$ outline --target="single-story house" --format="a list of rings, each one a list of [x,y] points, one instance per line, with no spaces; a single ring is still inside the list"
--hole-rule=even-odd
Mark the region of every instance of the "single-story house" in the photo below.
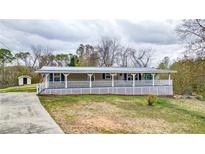
[[[157,95],[173,95],[173,87],[171,78],[171,74],[177,72],[172,70],[165,70],[153,68],[138,68],[116,67],[49,67],[45,66],[35,72],[42,74],[43,82],[37,85],[37,94],[54,94],[59,95],[82,94],[111,94],[134,95],[146,95],[150,94]],[[168,74],[168,79],[164,80],[159,78],[159,74]]]
[[[18,77],[18,85],[22,85],[31,84],[31,77],[27,75],[22,75]]]

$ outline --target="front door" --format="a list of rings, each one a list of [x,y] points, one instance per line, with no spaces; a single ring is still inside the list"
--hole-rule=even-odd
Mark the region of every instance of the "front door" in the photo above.
[[[27,84],[27,78],[23,78],[23,84]]]

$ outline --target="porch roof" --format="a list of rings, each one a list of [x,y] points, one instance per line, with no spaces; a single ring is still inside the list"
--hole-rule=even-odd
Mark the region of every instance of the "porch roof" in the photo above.
[[[137,68],[131,67],[133,68],[123,67],[55,67],[43,66],[42,68],[37,70],[36,73],[175,73],[178,71],[171,70],[167,70],[152,68]]]

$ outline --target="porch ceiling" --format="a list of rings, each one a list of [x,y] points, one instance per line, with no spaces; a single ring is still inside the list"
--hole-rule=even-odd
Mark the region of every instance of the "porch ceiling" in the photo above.
[[[119,67],[51,67],[45,66],[40,69],[37,70],[36,73],[175,73],[178,71],[169,70],[165,70],[153,68],[137,68]]]

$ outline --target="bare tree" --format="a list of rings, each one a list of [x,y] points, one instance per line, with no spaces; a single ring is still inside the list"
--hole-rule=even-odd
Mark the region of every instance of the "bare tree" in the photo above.
[[[41,68],[43,66],[57,66],[57,64],[55,60],[55,55],[53,55],[52,51],[48,50],[44,50],[42,54],[39,59],[39,66],[37,67]]]
[[[102,66],[110,67],[114,65],[115,64],[122,48],[119,42],[119,40],[113,38],[103,37],[101,40],[100,44],[97,47],[97,48],[99,55],[99,65]]]
[[[188,50],[187,53],[194,53],[198,56],[201,57],[205,57],[205,19],[192,19],[188,20],[183,20],[181,24],[177,26],[176,31],[178,35],[179,35],[182,40],[184,40],[187,45],[186,46]]]
[[[126,47],[122,47],[117,57],[117,62],[118,66],[123,67],[127,67],[131,64],[128,62],[130,58],[130,51],[131,51],[129,47],[125,48]]]
[[[39,64],[36,63],[38,63],[40,58],[42,54],[41,51],[42,53],[42,47],[40,46],[31,46],[32,54],[30,61],[31,70],[32,69],[36,69],[34,68],[39,67]]]
[[[136,67],[148,67],[149,64],[151,59],[152,49],[150,48],[139,49],[137,50],[132,48],[128,49],[130,50],[130,57],[132,61],[132,64]]]
[[[82,66],[97,66],[98,64],[98,54],[94,47],[92,45],[86,44],[87,45],[80,44],[80,45],[76,52],[78,54],[79,58],[79,65]]]
[[[31,70],[32,69],[41,68],[43,66],[56,66],[56,64],[54,60],[55,60],[55,56],[51,53],[55,50],[47,47],[39,46],[31,46],[32,51],[32,55],[30,61]]]
[[[132,66],[137,67],[146,67],[148,66],[151,59],[152,49],[148,48],[145,48],[137,50],[133,48],[127,47],[122,46],[119,41],[120,40],[108,38],[104,37],[106,38],[103,38],[97,48],[100,60],[99,58],[99,65],[109,67],[115,65],[115,64],[122,67]]]

